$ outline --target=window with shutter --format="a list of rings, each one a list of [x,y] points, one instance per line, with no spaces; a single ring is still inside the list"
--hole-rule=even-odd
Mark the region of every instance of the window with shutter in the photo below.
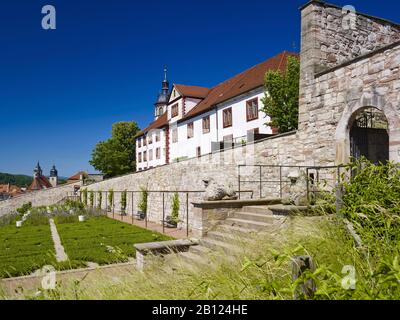
[[[209,133],[210,131],[210,116],[209,116],[202,118],[202,122],[203,134]]]
[[[250,121],[258,119],[258,99],[256,98],[257,99],[253,99],[246,102],[246,111],[247,121]]]
[[[231,127],[232,125],[232,108],[228,108],[228,109],[223,110],[223,126],[224,128]]]

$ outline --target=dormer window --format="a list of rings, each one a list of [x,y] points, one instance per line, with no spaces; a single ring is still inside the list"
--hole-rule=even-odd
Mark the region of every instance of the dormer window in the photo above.
[[[171,109],[171,117],[173,118],[178,116],[179,112],[178,104],[176,104],[172,106]]]

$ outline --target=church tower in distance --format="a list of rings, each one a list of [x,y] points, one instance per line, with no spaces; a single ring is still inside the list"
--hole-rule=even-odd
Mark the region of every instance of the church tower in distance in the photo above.
[[[50,174],[49,181],[52,186],[52,187],[56,187],[58,184],[58,172],[54,164],[50,172]]]

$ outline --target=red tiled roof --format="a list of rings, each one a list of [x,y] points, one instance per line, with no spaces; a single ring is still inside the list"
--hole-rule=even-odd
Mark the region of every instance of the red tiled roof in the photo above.
[[[88,177],[88,173],[83,171],[81,171],[77,173],[67,179],[67,181],[73,180],[74,181],[79,181],[81,176],[83,175],[83,177]]]
[[[287,59],[291,56],[298,57],[298,54],[285,51],[239,74],[212,88],[206,98],[190,111],[185,116],[181,121],[192,117],[207,111],[217,104],[244,93],[264,85],[264,80],[266,72],[270,70],[279,70],[283,72],[286,71]]]
[[[288,56],[298,57],[298,54],[285,51],[233,77],[210,89],[202,87],[181,85],[174,85],[182,96],[203,98],[204,99],[191,110],[179,121],[183,121],[208,111],[217,104],[264,85],[264,80],[266,72],[270,70],[282,71],[282,72],[286,71]],[[158,129],[167,125],[168,121],[167,112],[160,117],[145,129],[138,133],[136,137],[140,137],[153,129]]]
[[[46,177],[42,176],[34,178],[32,183],[28,189],[29,191],[40,190],[45,189],[53,187],[52,186]]]
[[[195,86],[191,86],[178,84],[174,84],[174,86],[182,96],[186,97],[199,98],[205,98],[208,94],[210,90],[211,89],[203,87]]]
[[[1,186],[0,184],[0,193],[4,193],[13,196],[23,193],[22,189],[17,186],[13,185],[6,184],[2,184]]]
[[[159,129],[167,125],[168,123],[168,112],[166,112],[156,120],[149,125],[148,127],[141,131],[135,136],[138,137],[139,137],[145,134],[151,130],[155,129]]]

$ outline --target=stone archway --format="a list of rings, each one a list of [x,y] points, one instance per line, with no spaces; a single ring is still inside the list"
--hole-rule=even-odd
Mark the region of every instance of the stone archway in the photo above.
[[[388,125],[387,130],[389,140],[387,145],[388,151],[388,157],[390,161],[400,162],[400,119],[398,113],[391,103],[386,103],[384,96],[369,94],[364,94],[360,100],[348,104],[345,108],[336,130],[335,137],[336,158],[335,161],[337,165],[345,164],[349,163],[352,157],[351,140],[351,131],[357,116],[363,112],[364,110],[373,109],[378,111],[385,116]]]
[[[365,108],[357,111],[353,116],[349,124],[350,154],[351,159],[357,160],[363,157],[376,164],[389,162],[389,142],[388,123],[386,117],[380,110],[373,108]]]

